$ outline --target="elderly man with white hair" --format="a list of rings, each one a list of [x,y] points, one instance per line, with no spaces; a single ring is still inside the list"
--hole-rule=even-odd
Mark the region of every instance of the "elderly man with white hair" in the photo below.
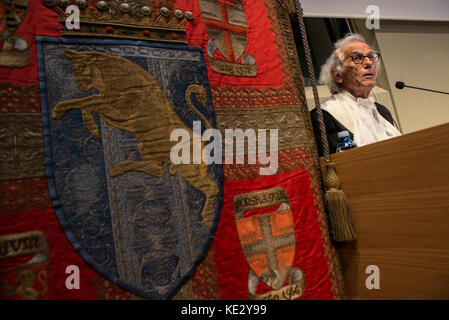
[[[394,120],[386,107],[376,102],[369,95],[372,89],[376,84],[376,78],[379,60],[379,54],[373,51],[362,36],[358,34],[347,34],[345,37],[335,43],[333,52],[321,69],[320,80],[330,88],[332,96],[321,104],[330,153],[335,153],[338,142],[338,132],[349,131],[350,137],[359,146],[365,145],[401,135],[394,125]],[[315,108],[311,113],[313,127],[318,146],[319,155],[323,156],[317,111]]]

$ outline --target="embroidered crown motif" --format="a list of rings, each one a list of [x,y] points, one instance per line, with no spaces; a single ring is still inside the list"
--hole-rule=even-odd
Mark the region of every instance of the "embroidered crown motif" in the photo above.
[[[60,15],[61,19],[60,21],[63,26],[63,36],[85,36],[121,38],[168,42],[186,43],[184,25],[189,21],[193,20],[194,16],[191,12],[177,9],[173,6],[174,0],[42,0],[45,6],[52,8]],[[66,8],[71,5],[76,5],[79,9],[79,13],[80,29],[69,29],[65,27],[66,20],[71,14],[66,12]]]

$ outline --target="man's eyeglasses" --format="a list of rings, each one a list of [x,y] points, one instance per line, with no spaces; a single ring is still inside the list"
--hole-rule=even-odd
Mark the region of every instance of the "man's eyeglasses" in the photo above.
[[[354,53],[345,58],[344,60],[351,58],[354,63],[357,64],[361,64],[363,63],[365,58],[367,58],[371,61],[375,63],[379,60],[380,54],[378,53],[370,53],[366,55],[362,55],[361,53]]]

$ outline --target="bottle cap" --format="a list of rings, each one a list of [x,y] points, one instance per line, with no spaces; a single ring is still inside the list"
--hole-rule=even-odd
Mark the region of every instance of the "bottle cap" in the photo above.
[[[338,138],[344,137],[347,136],[349,137],[349,132],[347,131],[340,131],[342,132],[338,132]]]

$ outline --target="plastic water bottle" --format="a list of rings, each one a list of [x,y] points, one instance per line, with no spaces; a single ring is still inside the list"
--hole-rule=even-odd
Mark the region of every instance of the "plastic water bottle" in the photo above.
[[[354,141],[350,139],[348,131],[342,131],[338,133],[339,142],[337,145],[337,152],[340,152],[357,147],[357,146]]]

